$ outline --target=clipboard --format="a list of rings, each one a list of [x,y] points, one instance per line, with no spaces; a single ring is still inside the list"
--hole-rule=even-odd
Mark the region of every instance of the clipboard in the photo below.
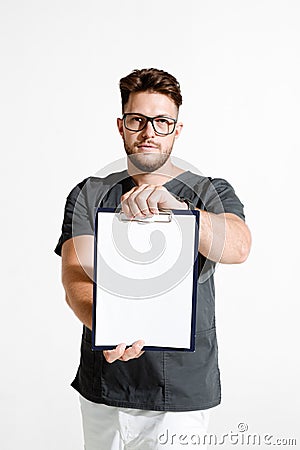
[[[122,341],[128,346],[139,339],[145,340],[144,351],[184,351],[191,352],[195,350],[195,337],[198,267],[199,223],[200,212],[196,210],[184,210],[160,211],[159,215],[143,219],[128,219],[123,213],[112,208],[97,208],[95,217],[93,309],[92,326],[92,350],[114,349]]]

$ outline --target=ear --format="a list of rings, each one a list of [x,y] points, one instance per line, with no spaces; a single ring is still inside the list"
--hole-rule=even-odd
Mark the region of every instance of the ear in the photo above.
[[[119,118],[117,118],[117,126],[120,134],[122,138],[124,137],[124,133],[123,120]]]
[[[183,127],[183,123],[182,122],[178,122],[176,125],[175,132],[175,139],[177,139],[180,135]]]

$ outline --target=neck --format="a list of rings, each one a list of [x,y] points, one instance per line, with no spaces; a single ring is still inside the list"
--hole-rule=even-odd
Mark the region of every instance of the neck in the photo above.
[[[139,186],[145,184],[162,185],[186,171],[179,167],[174,165],[169,158],[166,163],[157,170],[153,172],[142,172],[133,165],[128,158],[128,173],[133,179],[136,185]]]

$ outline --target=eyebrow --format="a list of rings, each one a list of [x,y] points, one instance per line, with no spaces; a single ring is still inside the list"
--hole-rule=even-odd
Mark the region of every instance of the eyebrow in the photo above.
[[[168,113],[164,113],[153,116],[148,116],[142,113],[134,112],[127,112],[123,114],[133,114],[142,115],[142,116],[154,118],[159,117],[165,117],[169,118],[174,119],[174,117],[172,117],[172,115]]]

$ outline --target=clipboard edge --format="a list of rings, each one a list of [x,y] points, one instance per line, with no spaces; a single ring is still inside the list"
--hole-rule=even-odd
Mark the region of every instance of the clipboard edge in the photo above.
[[[197,309],[197,281],[199,258],[199,254],[198,250],[199,244],[199,234],[200,230],[199,226],[200,218],[200,210],[196,209],[190,210],[182,210],[174,209],[171,214],[178,215],[195,215],[195,228],[194,251],[193,283],[192,303],[191,324],[190,348],[148,346],[142,347],[147,351],[167,351],[194,352],[195,350],[196,317]],[[118,212],[118,208],[102,207],[97,207],[95,212],[94,225],[95,223],[94,234],[94,266],[93,289],[92,318],[92,350],[97,351],[113,349],[117,346],[112,345],[102,346],[98,346],[95,344],[96,336],[96,319],[97,297],[96,293],[97,291],[97,261],[96,254],[97,256],[98,224],[98,213],[103,212],[114,213]]]

